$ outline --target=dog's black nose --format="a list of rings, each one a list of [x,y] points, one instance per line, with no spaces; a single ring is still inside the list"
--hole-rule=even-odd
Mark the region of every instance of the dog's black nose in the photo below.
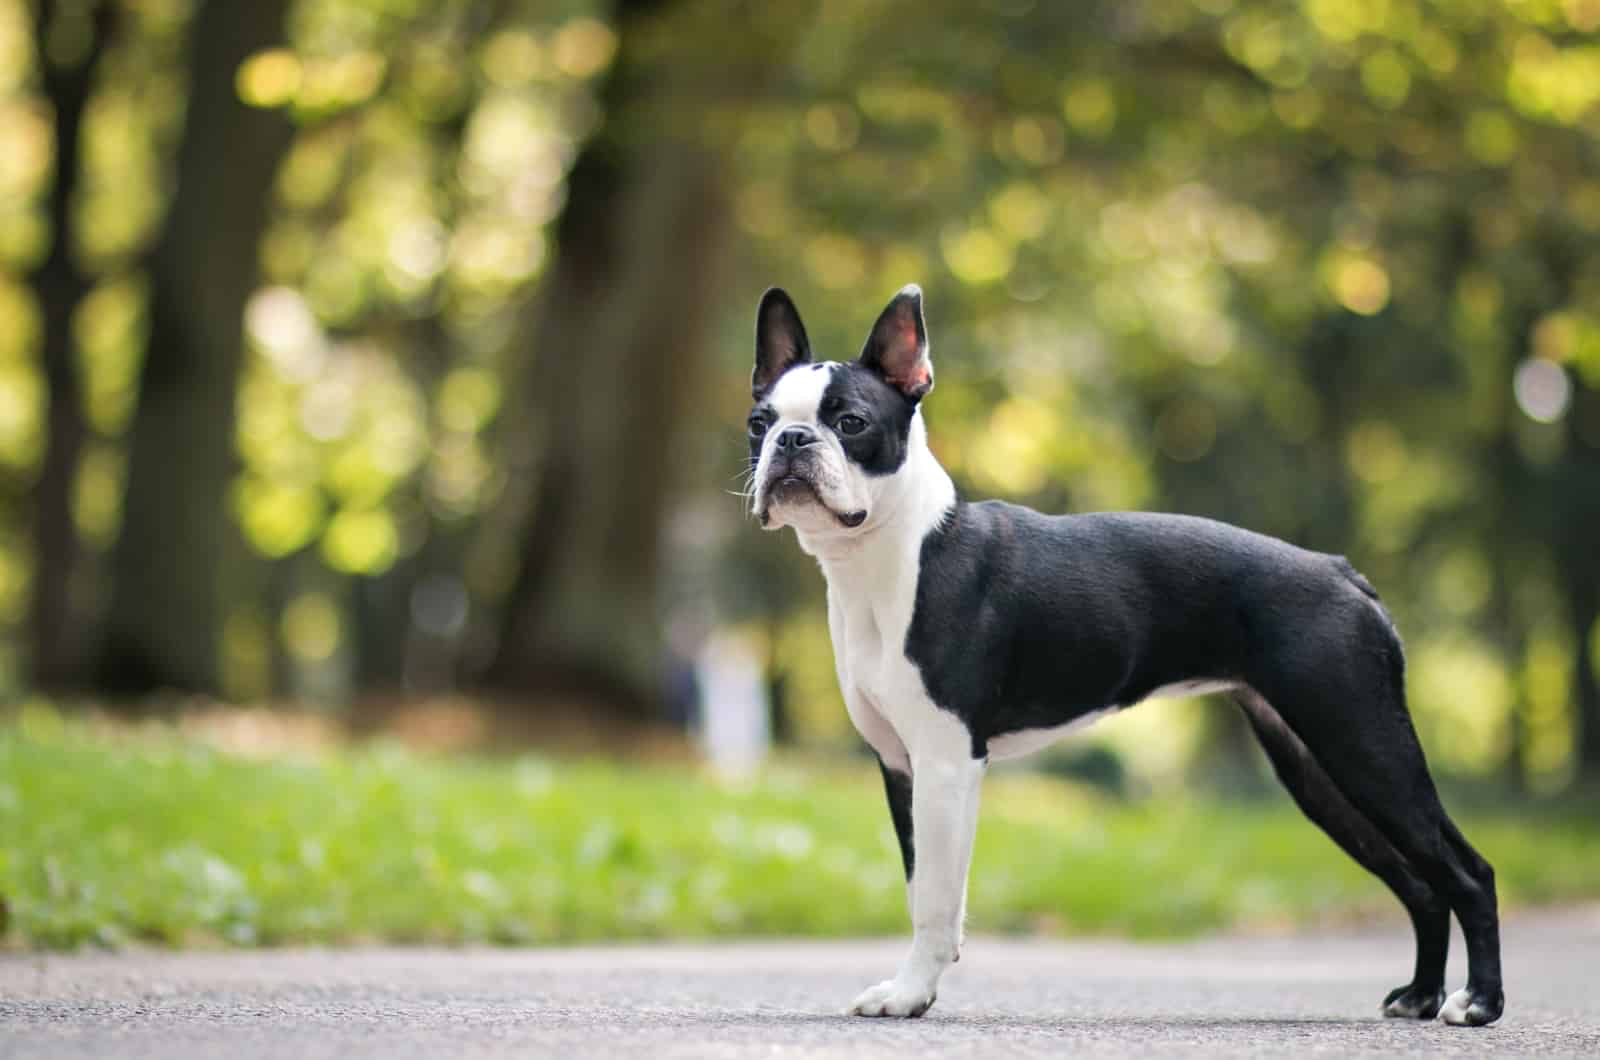
[[[793,452],[815,443],[818,439],[817,435],[809,428],[801,426],[791,426],[780,433],[776,440],[779,449],[788,452]]]

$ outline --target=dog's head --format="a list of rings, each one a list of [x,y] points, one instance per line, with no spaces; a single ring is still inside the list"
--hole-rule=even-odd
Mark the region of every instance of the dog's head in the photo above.
[[[922,444],[918,402],[934,385],[919,287],[905,286],[879,315],[857,360],[850,362],[815,362],[798,311],[786,293],[774,287],[761,300],[756,321],[756,354],[752,385],[755,403],[748,421],[752,483],[752,511],[767,530],[789,525],[806,535],[846,535],[868,531],[879,505],[893,493],[894,480],[905,468],[910,447]]]

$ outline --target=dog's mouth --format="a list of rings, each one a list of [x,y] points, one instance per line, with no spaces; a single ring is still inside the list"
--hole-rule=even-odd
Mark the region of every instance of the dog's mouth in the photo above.
[[[759,517],[763,527],[769,523],[771,506],[776,503],[796,504],[810,502],[822,508],[834,517],[846,529],[854,529],[864,524],[868,513],[864,510],[841,512],[834,510],[824,501],[811,481],[798,475],[787,473],[771,479],[764,491],[764,502],[759,512]]]
[[[801,476],[792,473],[783,475],[769,483],[767,494],[770,501],[792,502],[801,501],[809,497],[816,500],[820,503],[820,499],[812,482]]]

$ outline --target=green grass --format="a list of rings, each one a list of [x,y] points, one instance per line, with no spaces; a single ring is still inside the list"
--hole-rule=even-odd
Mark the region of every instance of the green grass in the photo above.
[[[4,940],[12,948],[141,942],[181,945],[367,941],[548,943],[621,938],[897,933],[906,930],[903,884],[875,772],[852,762],[830,770],[778,765],[749,786],[728,789],[687,768],[559,761],[533,756],[491,761],[434,758],[380,746],[263,761],[230,756],[163,731],[120,734],[34,710],[0,727],[0,890],[8,914]],[[973,931],[1174,935],[1245,923],[1277,925],[1378,914],[1403,923],[1393,901],[1280,798],[1259,805],[1176,798],[1123,804],[1055,779],[1006,773],[988,783],[968,917]],[[1591,818],[1542,816],[1525,807],[1463,815],[1462,826],[1496,864],[1506,903],[1552,902],[1600,896],[1600,825]]]

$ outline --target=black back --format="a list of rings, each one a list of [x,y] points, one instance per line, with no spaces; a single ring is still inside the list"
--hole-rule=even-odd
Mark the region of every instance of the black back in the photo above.
[[[1005,502],[959,503],[947,521],[924,538],[915,607],[905,646],[936,704],[959,715],[972,733],[975,757],[983,755],[989,739],[1006,733],[1059,726],[1093,710],[1135,703],[1162,686],[1193,680],[1253,681],[1261,668],[1291,657],[1278,642],[1305,632],[1308,611],[1372,607],[1341,569],[1342,560],[1211,520],[1151,513],[1109,513],[1051,517]]]

